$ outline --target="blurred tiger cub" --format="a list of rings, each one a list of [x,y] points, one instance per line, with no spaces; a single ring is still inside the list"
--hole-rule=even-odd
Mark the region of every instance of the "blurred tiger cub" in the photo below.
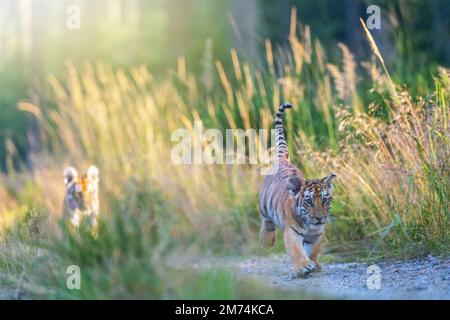
[[[66,188],[66,192],[64,202],[64,219],[70,221],[73,226],[78,227],[83,216],[87,217],[91,226],[95,228],[97,224],[97,217],[99,213],[99,169],[95,166],[90,166],[86,174],[80,177],[79,178],[77,170],[73,167],[69,167],[64,170],[64,181]]]
[[[324,178],[307,180],[298,168],[291,164],[285,139],[282,118],[284,110],[292,108],[291,104],[286,103],[280,106],[275,118],[276,140],[276,149],[279,168],[275,174],[266,176],[261,188],[259,202],[261,222],[260,235],[260,243],[265,247],[270,247],[274,245],[276,240],[276,226],[283,231],[284,242],[286,250],[292,261],[294,269],[293,277],[305,277],[312,272],[320,271],[321,267],[318,262],[319,249],[325,233],[325,226],[327,222],[332,200],[332,181],[337,175],[331,174]]]

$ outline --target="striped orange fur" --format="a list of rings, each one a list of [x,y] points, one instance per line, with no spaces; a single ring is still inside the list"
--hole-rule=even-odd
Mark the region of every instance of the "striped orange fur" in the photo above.
[[[97,217],[99,213],[99,169],[95,166],[90,166],[86,174],[80,177],[79,177],[76,169],[72,167],[66,168],[64,172],[64,182],[66,186],[66,192],[63,207],[63,219],[70,221],[73,226],[77,227],[84,216],[88,218],[91,225],[95,228],[97,223]]]
[[[288,149],[285,138],[282,117],[285,110],[293,107],[286,103],[281,105],[275,116],[276,142],[276,149],[278,161],[278,171],[274,174],[265,177],[260,192],[259,206],[261,219],[260,242],[265,247],[272,247],[276,242],[276,227],[282,230],[286,250],[292,261],[294,270],[294,276],[304,277],[312,272],[321,270],[318,261],[319,248],[325,233],[325,226],[328,220],[332,197],[332,181],[336,175],[331,174],[322,179],[305,179],[301,171],[290,162]]]

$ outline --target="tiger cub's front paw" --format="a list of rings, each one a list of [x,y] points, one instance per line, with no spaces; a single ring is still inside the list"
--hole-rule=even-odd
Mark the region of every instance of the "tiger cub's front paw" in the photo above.
[[[323,270],[322,269],[321,265],[317,262],[315,262],[316,264],[316,268],[315,272],[319,272]]]
[[[318,266],[315,262],[311,261],[310,260],[307,264],[295,270],[291,275],[291,279],[296,278],[306,278],[309,274],[313,272],[318,271]]]

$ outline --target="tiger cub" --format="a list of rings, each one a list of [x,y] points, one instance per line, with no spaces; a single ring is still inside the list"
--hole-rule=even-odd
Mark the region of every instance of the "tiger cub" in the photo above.
[[[292,261],[294,269],[292,276],[297,277],[305,277],[312,272],[321,270],[318,258],[319,249],[325,233],[325,226],[328,221],[332,198],[332,181],[337,175],[331,174],[321,179],[305,179],[301,171],[290,163],[289,155],[284,133],[282,118],[284,110],[292,108],[291,104],[286,103],[280,106],[275,118],[276,140],[276,148],[278,164],[278,169],[275,174],[266,176],[260,190],[259,205],[261,221],[260,234],[260,243],[265,247],[270,247],[274,245],[276,240],[276,226],[283,231],[284,242],[286,250]]]
[[[73,226],[78,227],[83,217],[87,217],[91,226],[95,228],[97,224],[97,219],[99,212],[99,169],[95,166],[90,166],[86,174],[80,177],[79,177],[76,169],[72,167],[69,167],[64,170],[64,181],[66,188],[66,192],[64,200],[64,219],[69,221]]]

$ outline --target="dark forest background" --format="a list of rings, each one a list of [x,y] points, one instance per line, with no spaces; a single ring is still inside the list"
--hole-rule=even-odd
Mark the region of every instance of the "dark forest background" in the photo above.
[[[23,99],[28,99],[36,103],[35,89],[45,85],[47,74],[60,75],[67,60],[79,65],[86,61],[103,61],[115,67],[125,67],[143,64],[147,65],[155,78],[165,77],[169,68],[176,68],[178,57],[185,56],[188,70],[200,74],[205,70],[205,59],[228,61],[230,48],[237,48],[241,56],[258,68],[264,69],[264,40],[268,39],[280,46],[287,46],[291,8],[296,6],[300,24],[311,26],[311,35],[320,39],[328,54],[338,55],[337,42],[344,42],[357,57],[367,57],[370,51],[358,20],[367,18],[366,10],[368,5],[377,4],[381,9],[382,29],[372,31],[389,68],[395,70],[396,79],[407,84],[417,80],[418,75],[427,81],[434,75],[429,73],[433,65],[450,66],[450,0],[417,0],[371,1],[349,0],[289,0],[281,1],[259,0],[232,0],[228,1],[208,0],[102,0],[90,1],[0,0],[0,168],[5,169],[8,154],[12,155],[14,164],[25,160],[35,128],[33,122],[17,109],[17,104]],[[81,9],[81,30],[66,29],[67,5],[79,5]]]

